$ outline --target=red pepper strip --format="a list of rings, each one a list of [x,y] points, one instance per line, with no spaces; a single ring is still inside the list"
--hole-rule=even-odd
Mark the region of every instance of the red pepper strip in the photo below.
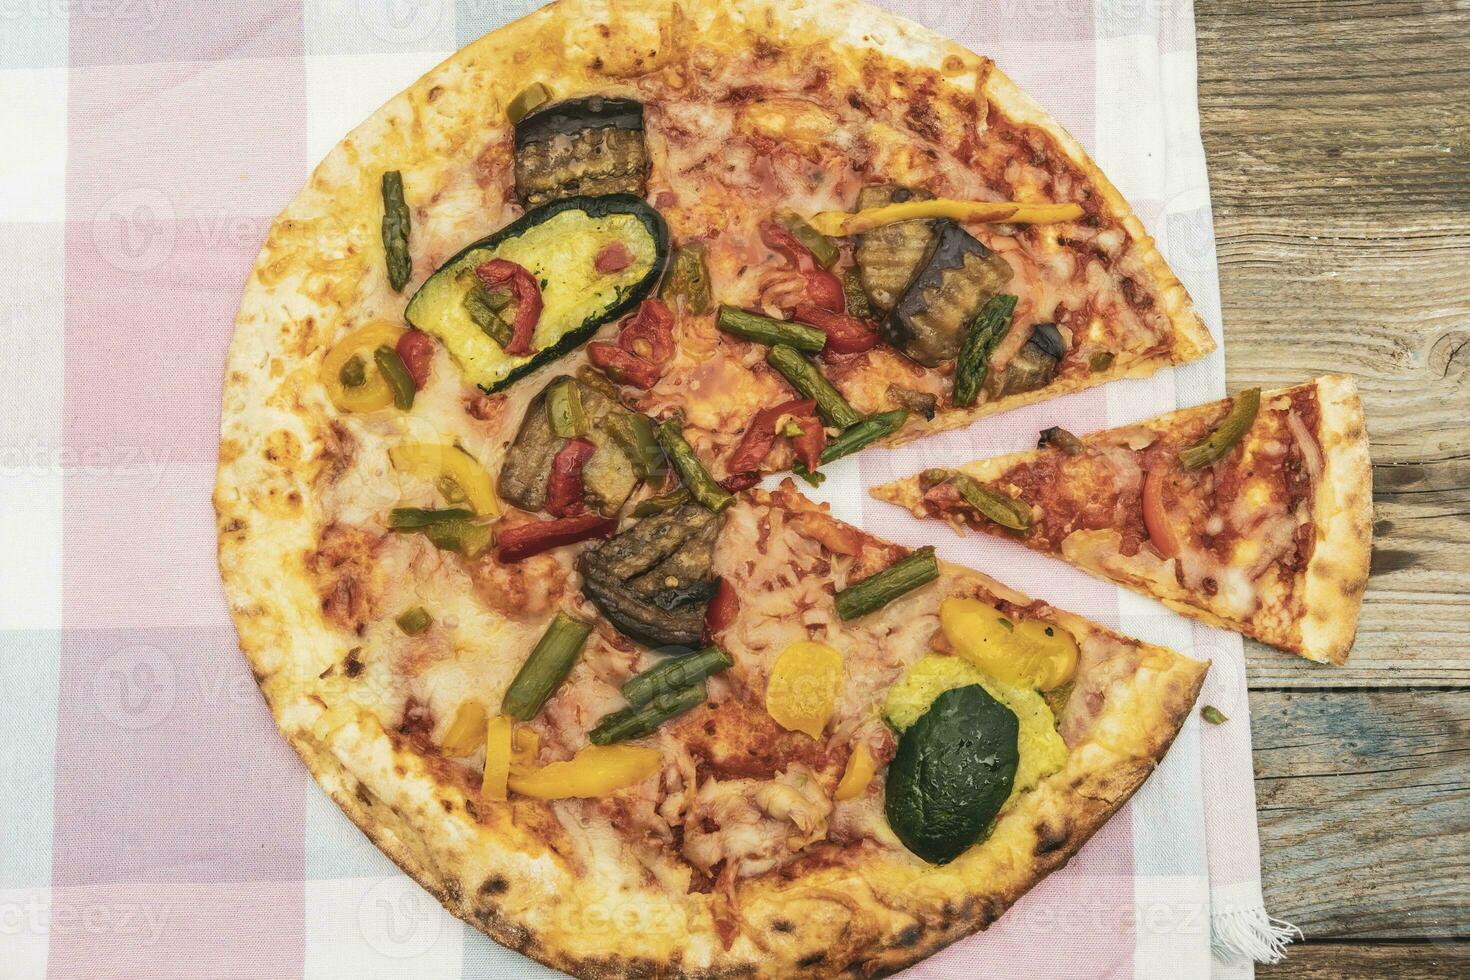
[[[545,510],[556,517],[570,517],[585,512],[584,491],[582,472],[586,463],[596,451],[596,446],[588,439],[577,437],[568,440],[555,455],[550,470]]]
[[[1165,560],[1178,556],[1180,548],[1178,536],[1169,518],[1163,499],[1163,491],[1169,467],[1161,462],[1156,462],[1148,472],[1142,488],[1142,508],[1145,527],[1151,547]]]
[[[673,315],[667,306],[658,298],[650,298],[643,301],[633,316],[626,320],[620,331],[618,343],[619,347],[660,367],[666,364],[674,355],[674,344],[672,335]]]
[[[783,414],[799,418],[812,416],[815,411],[815,400],[808,399],[789,401],[768,409],[760,410],[753,416],[727,465],[728,472],[741,473],[758,470],[774,445],[776,437],[776,425]]]
[[[525,356],[533,353],[532,340],[535,326],[540,316],[543,304],[539,286],[528,270],[518,264],[502,259],[493,259],[478,266],[476,270],[477,275],[487,288],[493,288],[508,285],[514,295],[516,302],[515,316],[512,325],[512,340],[504,349],[505,353],[517,356]]]
[[[760,483],[761,475],[754,470],[730,475],[720,482],[720,486],[729,493],[738,493]]]
[[[630,385],[645,390],[656,384],[661,376],[660,368],[651,362],[614,344],[603,342],[594,342],[587,345],[588,357],[592,364],[618,383]]]
[[[398,340],[395,349],[410,375],[417,390],[422,390],[428,381],[434,344],[431,338],[422,331],[412,329],[405,332]]]
[[[727,580],[722,578],[715,596],[708,603],[706,614],[706,632],[711,638],[729,627],[738,616],[740,606],[738,596]]]
[[[827,341],[822,353],[846,354],[857,353],[869,350],[876,346],[879,338],[870,325],[859,318],[833,312],[808,304],[801,304],[796,307],[792,314],[793,320],[821,329],[827,336]]]
[[[798,459],[807,470],[814,473],[821,466],[821,455],[826,443],[826,435],[823,424],[812,414],[793,419],[801,430],[800,434],[790,438]]]
[[[845,312],[845,295],[840,278],[822,268],[810,251],[797,240],[788,230],[773,222],[765,222],[759,227],[763,242],[770,248],[786,257],[796,268],[805,280],[808,299],[815,306],[839,314]]]
[[[607,538],[616,530],[618,520],[593,513],[520,525],[500,531],[495,559],[503,564],[514,563],[557,547],[593,538]]]

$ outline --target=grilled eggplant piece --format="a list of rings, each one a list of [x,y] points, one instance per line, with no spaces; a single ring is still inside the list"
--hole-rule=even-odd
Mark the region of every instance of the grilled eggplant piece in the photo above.
[[[920,270],[899,301],[880,326],[880,331],[889,343],[919,363],[932,368],[959,355],[966,328],[989,298],[997,293],[1012,278],[1010,267],[954,221],[939,220],[936,241]]]
[[[569,196],[626,193],[644,197],[650,164],[644,140],[644,108],[641,101],[593,96],[551,104],[527,115],[514,125],[516,194],[523,206],[530,207]]]
[[[1041,323],[1034,327],[1031,336],[1009,363],[1004,374],[999,394],[1006,395],[1036,390],[1046,386],[1055,378],[1060,360],[1066,355],[1066,348],[1060,333],[1053,323]]]
[[[713,550],[720,526],[719,516],[692,502],[666,513],[644,519],[580,556],[577,567],[583,578],[583,592],[622,634],[652,647],[697,647],[702,640],[706,609],[716,584],[711,573]]]
[[[858,235],[855,254],[861,285],[872,307],[877,311],[886,313],[896,305],[929,254],[936,237],[935,221],[917,220],[886,225]],[[860,191],[857,204],[858,210],[915,200],[929,200],[934,196],[926,191],[893,185],[867,186]]]
[[[553,430],[546,407],[548,394],[557,383],[569,383],[576,386],[588,427],[585,435],[597,448],[582,470],[585,499],[590,506],[607,516],[617,513],[641,480],[627,455],[605,424],[611,415],[628,411],[604,393],[569,376],[559,376],[548,383],[529,405],[515,439],[507,450],[499,480],[499,491],[502,498],[525,510],[536,511],[543,509],[546,502],[548,476],[552,460],[565,442]]]

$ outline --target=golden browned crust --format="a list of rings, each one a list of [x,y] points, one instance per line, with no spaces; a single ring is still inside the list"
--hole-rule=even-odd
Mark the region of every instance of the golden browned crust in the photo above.
[[[1301,616],[1281,622],[1253,623],[1225,617],[1201,604],[1204,600],[1173,582],[1165,592],[1154,579],[1141,575],[1115,575],[1089,561],[1074,563],[1085,571],[1159,600],[1171,610],[1219,628],[1234,630],[1315,661],[1340,665],[1345,662],[1353,643],[1370,565],[1372,526],[1372,477],[1366,428],[1354,381],[1345,375],[1330,375],[1314,380],[1320,416],[1316,435],[1323,459],[1323,470],[1312,499],[1312,518],[1318,538],[1301,585]],[[903,507],[918,516],[927,516],[917,475],[871,489],[872,497]],[[963,464],[959,469],[982,482],[993,481],[1014,466],[1036,459],[1042,451],[1030,450]],[[1216,410],[1214,403],[1172,412],[1138,424],[1161,432],[1199,413]],[[1263,402],[1294,389],[1263,392]]]
[[[1311,660],[1342,665],[1353,645],[1370,567],[1372,540],[1372,471],[1365,420],[1355,382],[1347,375],[1329,375],[1317,381],[1320,420],[1318,434],[1325,469],[1316,489],[1314,510],[1318,539],[1306,572],[1300,653]]]
[[[529,74],[555,80],[558,94],[617,89],[651,68],[693,19],[740,27],[752,44],[794,31],[929,66],[954,58],[974,71],[989,63],[920,28],[856,2],[747,4],[733,10],[712,2],[563,0],[474,43],[419,80],[341,142],[276,222],[250,276],[226,366],[216,504],[221,576],[244,651],[282,733],[326,791],[376,845],[455,914],[510,948],[576,975],[789,976],[892,972],[991,922],[1041,877],[1066,861],[1141,782],[1173,740],[1206,667],[1160,648],[1143,647],[1142,667],[1106,703],[1093,738],[1078,743],[1067,764],[1004,814],[991,841],[943,870],[883,848],[787,881],[770,875],[741,888],[745,932],[726,950],[717,938],[710,895],[670,896],[593,847],[594,875],[540,803],[485,809],[371,710],[380,691],[353,624],[376,608],[369,535],[346,535],[327,551],[324,494],[345,492],[339,478],[383,454],[381,434],[337,423],[315,375],[328,340],[376,313],[375,301],[385,294],[376,175],[400,166],[410,189],[434,175],[435,160],[466,153],[475,128],[497,117]],[[1185,359],[1209,349],[1190,331],[1186,297],[1169,287],[1169,308],[1183,342],[1168,359]],[[996,101],[1059,129],[994,72]],[[483,203],[463,187],[447,206]],[[1101,629],[1074,617],[1064,620],[1082,632]],[[1061,133],[1079,163],[1086,157]],[[1117,196],[1087,162],[1100,187]],[[1018,863],[1008,847],[1032,855]]]

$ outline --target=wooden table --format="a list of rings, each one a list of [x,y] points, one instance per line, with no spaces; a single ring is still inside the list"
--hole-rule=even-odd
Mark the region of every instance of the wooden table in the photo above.
[[[1202,123],[1212,186],[1224,308],[1228,387],[1278,386],[1336,370],[1357,376],[1366,406],[1374,464],[1375,550],[1357,643],[1346,668],[1319,667],[1250,642],[1247,651],[1264,881],[1268,908],[1307,934],[1284,965],[1259,970],[1262,977],[1470,976],[1470,6],[1460,2],[1197,0]]]

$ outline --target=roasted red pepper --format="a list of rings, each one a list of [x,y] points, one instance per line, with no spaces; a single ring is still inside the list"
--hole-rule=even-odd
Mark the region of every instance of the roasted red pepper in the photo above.
[[[821,422],[812,414],[793,419],[800,429],[800,433],[790,438],[799,462],[812,474],[821,466],[821,456],[826,443],[826,432]]]
[[[1142,490],[1142,512],[1150,546],[1165,560],[1178,556],[1180,549],[1180,543],[1163,500],[1163,492],[1169,470],[1168,464],[1157,460],[1147,473]]]
[[[585,508],[582,472],[586,463],[596,451],[596,445],[584,437],[577,437],[568,440],[554,456],[550,471],[545,509],[555,517],[570,517],[583,513]]]
[[[840,279],[822,267],[810,250],[803,245],[785,228],[775,222],[764,222],[759,229],[763,241],[768,247],[784,256],[797,270],[805,280],[808,299],[812,305],[839,314],[845,312],[845,293]]]
[[[493,259],[478,266],[476,270],[477,275],[486,288],[509,287],[516,300],[515,316],[512,325],[512,340],[504,349],[505,353],[517,356],[526,356],[534,352],[531,345],[535,326],[541,314],[543,303],[538,283],[528,270],[518,264],[502,259]]]
[[[829,311],[810,304],[801,304],[796,307],[792,314],[792,320],[821,329],[827,336],[827,341],[822,353],[847,354],[864,352],[876,346],[879,339],[870,324],[856,317]]]
[[[711,638],[729,627],[738,616],[740,606],[737,594],[727,580],[722,578],[715,596],[708,603],[706,614],[706,631]]]
[[[637,310],[622,326],[617,343],[595,342],[588,345],[589,360],[616,381],[643,389],[651,388],[662,376],[662,369],[674,355],[673,315],[660,299],[651,298],[643,301]]]
[[[422,390],[428,382],[434,345],[433,340],[424,332],[412,329],[402,334],[397,343],[395,349],[412,379],[416,390]]]
[[[757,471],[747,471],[730,475],[720,482],[720,487],[730,493],[738,493],[750,488],[760,482],[761,476]]]
[[[788,417],[801,429],[800,434],[792,437],[792,443],[801,462],[810,470],[815,470],[820,464],[820,455],[825,443],[825,430],[815,414],[815,400],[808,399],[789,401],[768,409],[761,410],[753,416],[727,465],[727,469],[735,476],[757,472],[772,448],[779,434],[775,428],[783,416]]]
[[[557,547],[593,538],[606,538],[616,530],[618,520],[593,513],[520,525],[500,531],[495,559],[504,564],[513,563]]]

